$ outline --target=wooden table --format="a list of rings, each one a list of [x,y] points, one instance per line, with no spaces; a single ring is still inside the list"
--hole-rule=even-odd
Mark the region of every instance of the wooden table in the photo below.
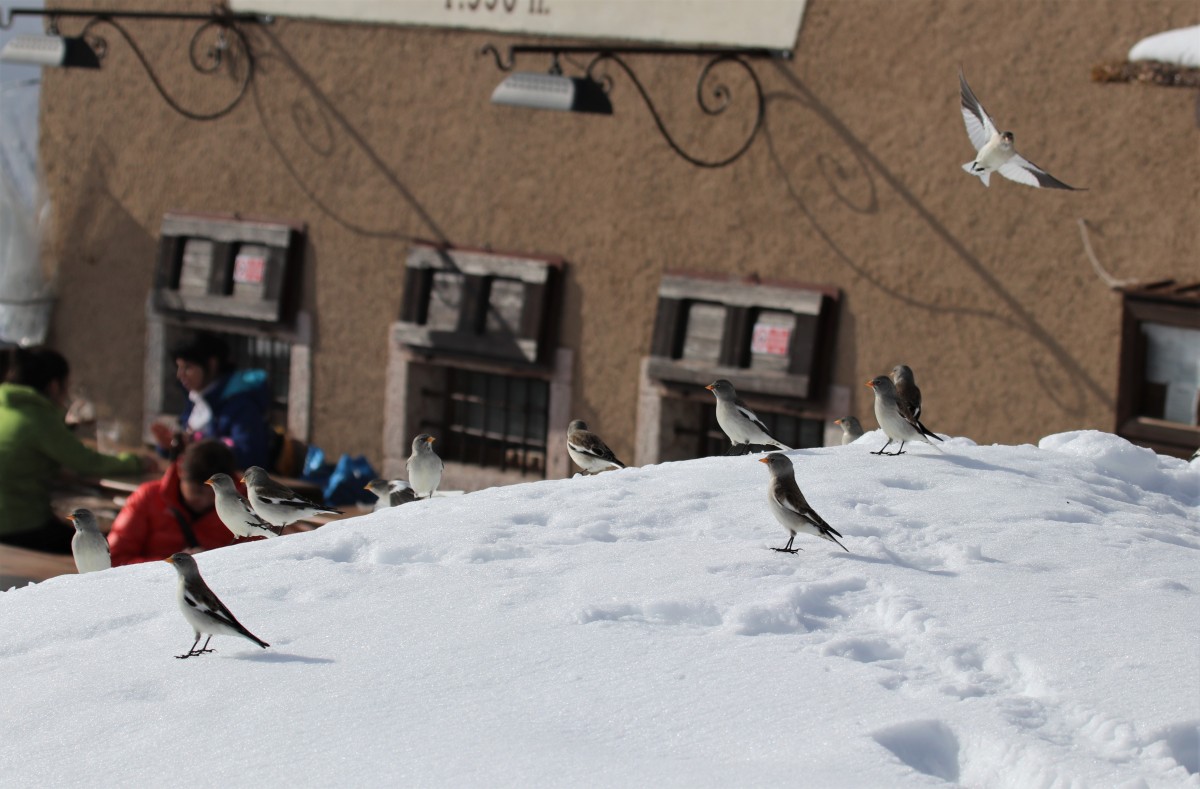
[[[51,554],[8,545],[0,544],[0,589],[6,589],[25,585],[30,582],[38,582],[60,575],[77,573],[73,558],[70,554],[64,555]]]
[[[142,484],[160,479],[163,473],[151,473],[138,475],[106,477],[87,480],[101,489],[115,494],[127,496],[132,493]],[[319,503],[323,500],[323,491],[320,485],[309,480],[299,478],[270,475],[273,480],[291,489],[299,495]]]

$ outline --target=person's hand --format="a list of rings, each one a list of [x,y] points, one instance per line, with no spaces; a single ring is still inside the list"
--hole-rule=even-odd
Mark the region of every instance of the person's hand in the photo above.
[[[158,446],[164,450],[170,447],[175,432],[168,426],[159,422],[155,422],[150,425],[150,429]]]

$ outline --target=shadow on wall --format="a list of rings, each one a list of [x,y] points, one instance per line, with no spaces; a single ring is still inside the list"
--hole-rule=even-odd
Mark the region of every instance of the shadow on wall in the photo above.
[[[1089,395],[1111,410],[1114,400],[977,258],[901,182],[836,115],[815,96],[787,64],[776,62],[775,66],[794,91],[767,94],[769,109],[764,130],[771,160],[784,183],[791,201],[838,259],[870,285],[906,307],[941,314],[957,314],[988,321],[1023,334],[1036,344],[1028,359],[1043,394],[1066,413],[1080,413]],[[785,106],[797,107],[814,115],[847,147],[855,170],[847,170],[839,159],[823,151],[816,156],[816,168],[838,202],[853,212],[864,215],[880,214],[880,189],[882,185],[898,196],[912,213],[952,252],[952,259],[972,274],[978,282],[981,301],[995,307],[972,307],[922,298],[915,287],[888,283],[881,268],[868,260],[857,260],[822,223],[816,200],[806,199],[803,187],[814,180],[801,177],[800,164],[784,161],[789,152],[781,150],[771,130],[771,122]]]
[[[71,186],[75,199],[56,220],[72,231],[59,237],[62,247],[49,256],[59,261],[58,282],[70,281],[70,288],[60,288],[51,343],[70,360],[72,385],[79,386],[104,414],[136,426],[141,424],[145,338],[145,299],[152,282],[158,242],[124,207],[121,200],[110,191],[110,168],[116,160],[112,151],[100,144]],[[132,319],[106,320],[105,315],[125,315]]]
[[[428,241],[448,245],[449,240],[436,221],[366,139],[347,119],[291,54],[273,31],[260,26],[256,31],[256,66],[261,78],[254,81],[252,97],[267,139],[299,188],[320,211],[351,232],[367,237],[405,241]],[[399,228],[394,205],[382,199],[367,209],[368,215],[351,219],[338,211],[338,204],[362,206],[357,200],[339,198],[362,190],[364,184],[381,180],[407,204],[427,231],[420,235]]]

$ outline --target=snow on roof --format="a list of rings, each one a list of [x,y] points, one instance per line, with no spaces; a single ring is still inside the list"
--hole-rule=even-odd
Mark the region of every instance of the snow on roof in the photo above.
[[[1134,45],[1129,52],[1128,59],[1132,61],[1143,60],[1151,60],[1176,64],[1188,67],[1200,67],[1200,25],[1177,29],[1152,35],[1141,40]]]

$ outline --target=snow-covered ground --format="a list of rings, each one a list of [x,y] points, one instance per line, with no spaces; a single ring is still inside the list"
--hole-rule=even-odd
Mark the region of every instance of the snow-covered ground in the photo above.
[[[1050,436],[1035,446],[976,446],[966,438],[948,440],[941,455],[922,444],[900,457],[871,456],[884,439],[875,431],[851,446],[789,452],[808,501],[843,534],[850,552],[801,534],[797,556],[770,551],[787,539],[766,508],[767,469],[752,457],[712,458],[490,490],[408,505],[291,537],[216,550],[197,558],[208,583],[249,629],[273,645],[264,651],[243,640],[217,636],[214,654],[176,661],[193,639],[175,603],[176,572],[161,562],[60,578],[0,595],[0,786],[382,786],[515,786],[1096,787],[1200,786],[1200,469],[1093,431]]]

